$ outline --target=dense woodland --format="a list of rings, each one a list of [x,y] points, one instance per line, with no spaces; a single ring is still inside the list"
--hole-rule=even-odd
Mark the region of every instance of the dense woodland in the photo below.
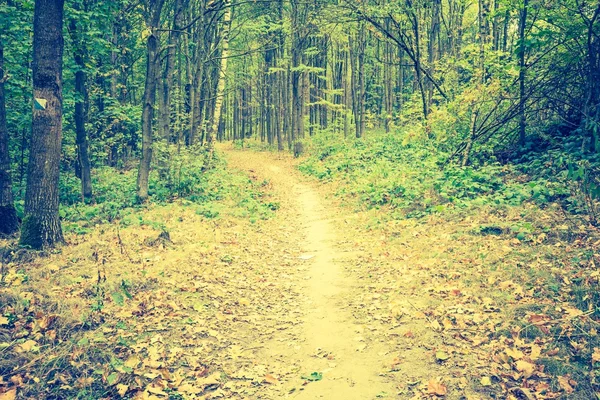
[[[408,132],[418,140],[429,141],[448,155],[446,162],[461,165],[514,158],[527,150],[565,148],[579,156],[596,154],[600,95],[599,3],[591,1],[434,0],[430,1],[274,1],[258,2],[173,0],[97,2],[71,1],[6,1],[1,7],[2,74],[0,124],[2,144],[3,232],[14,232],[17,224],[11,208],[11,179],[19,202],[25,200],[23,229],[42,223],[43,240],[24,237],[21,242],[37,247],[62,241],[58,221],[58,172],[76,173],[81,181],[81,201],[93,200],[92,169],[101,166],[124,168],[139,160],[136,192],[141,202],[149,197],[149,175],[157,163],[157,153],[202,147],[211,159],[215,140],[246,140],[255,137],[282,150],[295,148],[298,154],[301,140],[325,131],[361,138],[371,129]],[[31,112],[32,92],[48,102],[48,108]],[[41,206],[35,200],[38,190],[48,195]]]
[[[160,398],[189,398],[224,387],[232,372],[215,360],[242,335],[229,315],[242,309],[255,311],[244,335],[262,344],[255,316],[266,312],[259,294],[269,299],[276,320],[308,307],[295,306],[295,295],[321,300],[295,291],[304,279],[289,272],[314,256],[295,247],[305,239],[293,236],[305,228],[286,207],[302,207],[275,194],[283,188],[291,193],[295,175],[269,153],[259,153],[281,172],[255,161],[256,171],[230,149],[226,158],[219,141],[258,160],[255,150],[270,150],[283,159],[292,154],[301,173],[330,184],[338,202],[358,216],[343,229],[358,235],[339,242],[354,243],[365,255],[353,264],[363,291],[346,299],[363,325],[383,323],[384,330],[409,315],[420,322],[395,336],[406,348],[427,347],[427,352],[405,361],[403,351],[385,371],[403,376],[396,388],[401,398],[600,399],[600,296],[598,292],[600,197],[600,0],[0,0],[0,287],[15,291],[0,297],[0,360],[0,400],[21,392],[27,398],[145,398],[160,390]],[[197,329],[181,340],[196,347],[198,335],[217,337],[221,347],[205,347],[208,366],[181,364],[175,351],[157,381],[159,367],[131,361],[135,346],[120,336],[131,320],[142,343],[157,321],[188,312],[187,321],[158,329],[175,336],[193,329],[197,316],[218,325],[211,334]],[[272,286],[258,290],[236,280],[241,275],[252,281],[264,272],[250,256],[271,261]],[[243,395],[228,387],[228,398],[250,398],[279,379],[261,369],[251,391]],[[102,329],[116,334],[114,339],[91,344],[88,335]],[[177,261],[169,271],[152,263],[165,254]],[[43,361],[46,350],[63,362],[64,371]],[[412,300],[394,300],[393,291],[413,294]],[[410,365],[428,359],[419,377]],[[221,231],[238,223],[245,235]],[[180,381],[163,374],[185,369]],[[304,384],[321,380],[318,375],[303,375]],[[36,287],[23,301],[21,286]],[[192,307],[182,293],[199,295]],[[171,240],[170,232],[198,242]],[[366,305],[381,301],[391,304],[364,310]],[[69,303],[73,298],[85,304],[82,311]],[[47,271],[38,257],[53,259]],[[227,294],[201,292],[219,286]],[[198,264],[215,276],[199,275]],[[424,376],[433,370],[440,377],[430,380]],[[243,358],[241,350],[225,362]],[[230,379],[234,388],[245,377]],[[56,288],[40,289],[49,280]],[[227,167],[228,156],[238,169]],[[317,214],[303,210],[308,220]]]

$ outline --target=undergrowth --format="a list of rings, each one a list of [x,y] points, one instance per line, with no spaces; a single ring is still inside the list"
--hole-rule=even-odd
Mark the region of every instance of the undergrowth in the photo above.
[[[503,164],[494,161],[463,167],[447,161],[451,154],[440,151],[433,142],[419,143],[405,142],[405,136],[396,132],[388,134],[369,134],[366,138],[346,140],[342,137],[330,133],[317,135],[311,141],[309,155],[300,166],[300,171],[324,181],[339,181],[345,183],[340,188],[338,194],[343,197],[357,200],[356,205],[366,208],[385,208],[390,216],[397,219],[419,217],[482,205],[519,205],[528,200],[542,206],[558,201],[571,212],[582,212],[586,209],[584,196],[569,177],[569,165],[572,171],[576,162],[558,158],[555,154],[545,156],[554,160],[554,167],[563,170],[561,174],[550,173],[546,166],[547,160],[538,154],[530,162],[519,164]]]
[[[137,224],[144,225],[143,219],[131,218],[132,213],[143,210],[149,206],[166,204],[175,201],[182,201],[186,206],[195,207],[198,214],[210,219],[218,218],[224,213],[255,221],[271,217],[279,205],[264,198],[264,188],[269,182],[257,182],[242,174],[237,174],[227,170],[226,161],[217,154],[214,167],[202,172],[205,158],[201,149],[184,149],[177,151],[176,147],[162,144],[155,149],[156,167],[151,171],[149,187],[150,198],[148,203],[142,204],[137,200],[136,189],[137,168],[120,168],[102,167],[94,170],[92,174],[94,196],[91,202],[82,202],[80,180],[71,172],[62,172],[60,185],[61,215],[64,231],[82,234],[88,233],[97,225],[118,221],[123,225]],[[22,215],[22,201],[18,201],[18,211]]]

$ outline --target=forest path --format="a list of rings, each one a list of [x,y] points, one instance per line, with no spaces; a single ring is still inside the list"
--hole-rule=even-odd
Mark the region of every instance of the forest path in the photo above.
[[[299,245],[305,253],[299,257],[304,261],[306,268],[301,276],[297,276],[301,302],[302,323],[294,327],[297,331],[291,333],[291,337],[276,337],[264,346],[259,362],[271,364],[278,363],[292,365],[298,377],[271,388],[279,393],[273,395],[266,393],[264,398],[325,399],[372,399],[384,397],[395,397],[396,387],[383,373],[386,348],[379,340],[367,343],[365,325],[358,324],[349,306],[349,298],[355,296],[358,285],[357,278],[346,272],[344,265],[356,258],[356,254],[343,249],[338,245],[344,240],[331,221],[335,211],[322,200],[317,190],[312,184],[304,182],[288,158],[266,153],[258,153],[247,151],[235,151],[223,146],[230,168],[242,169],[256,178],[268,180],[284,206],[296,210],[299,221],[287,221],[291,224],[297,224],[304,239]],[[322,380],[303,384],[300,378],[314,373],[322,374]]]

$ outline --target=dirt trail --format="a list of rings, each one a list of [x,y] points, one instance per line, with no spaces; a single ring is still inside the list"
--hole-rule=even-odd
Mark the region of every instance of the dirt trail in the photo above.
[[[296,379],[290,379],[275,389],[280,392],[272,397],[266,393],[264,398],[327,399],[374,399],[378,397],[394,397],[396,387],[382,374],[385,349],[380,343],[368,342],[365,337],[364,326],[356,324],[347,299],[357,290],[358,282],[345,271],[345,266],[355,255],[343,251],[338,244],[341,239],[330,220],[332,212],[325,207],[317,191],[307,183],[303,183],[288,159],[276,159],[269,155],[223,149],[227,154],[230,167],[242,169],[269,181],[275,191],[281,194],[281,201],[297,211],[304,241],[301,245],[306,268],[297,283],[304,299],[301,312],[304,317],[291,341],[283,337],[277,337],[265,346],[265,351],[259,356],[285,363],[291,363],[297,374]],[[303,385],[300,378],[314,372],[323,373],[323,380]]]

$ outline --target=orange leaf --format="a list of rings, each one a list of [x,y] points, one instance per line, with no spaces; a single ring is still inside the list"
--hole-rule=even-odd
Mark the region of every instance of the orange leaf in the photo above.
[[[438,396],[445,396],[447,393],[447,387],[440,382],[434,379],[433,379],[428,382],[428,393],[431,394]]]
[[[264,379],[264,383],[265,382],[269,384],[276,384],[279,382],[277,378],[270,374],[267,374]]]

